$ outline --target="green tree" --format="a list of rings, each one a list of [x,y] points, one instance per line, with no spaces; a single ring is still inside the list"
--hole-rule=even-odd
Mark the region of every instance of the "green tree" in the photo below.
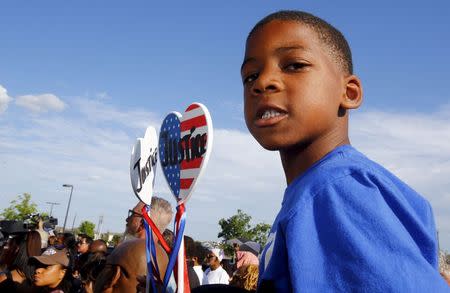
[[[94,234],[95,224],[89,221],[83,221],[80,225],[78,229],[79,233],[81,234],[85,234],[93,238],[94,236]]]
[[[223,218],[219,220],[219,224],[221,228],[221,232],[218,233],[218,237],[224,238],[224,241],[229,240],[235,238],[244,238],[253,241],[257,242],[262,245],[265,245],[267,238],[267,234],[270,229],[270,225],[263,223],[257,223],[254,227],[250,224],[251,220],[251,216],[238,209],[236,214],[227,219]]]
[[[252,240],[264,246],[266,244],[268,235],[269,232],[271,227],[269,224],[263,223],[257,223],[256,226],[251,229],[250,233],[252,236],[251,240]]]
[[[24,220],[31,214],[37,213],[37,205],[31,201],[31,194],[27,193],[23,193],[22,195],[19,195],[17,199],[11,201],[9,207],[4,209],[0,216],[5,220]]]
[[[249,231],[251,228],[250,222],[252,217],[242,211],[242,210],[238,209],[236,214],[227,219],[223,218],[219,220],[219,224],[221,228],[221,232],[218,233],[218,237],[220,237],[226,240],[237,238],[243,238],[250,239]]]
[[[116,233],[113,237],[111,243],[112,241],[113,246],[117,246],[119,243],[121,239],[121,236],[117,234]]]

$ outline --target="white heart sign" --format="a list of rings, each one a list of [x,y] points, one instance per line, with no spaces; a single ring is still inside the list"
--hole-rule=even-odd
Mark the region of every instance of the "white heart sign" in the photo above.
[[[144,138],[138,138],[135,145],[132,150],[130,162],[130,175],[132,188],[136,196],[143,202],[148,205],[150,205],[153,192],[156,168],[158,139],[156,131],[154,127],[149,126],[146,130]]]

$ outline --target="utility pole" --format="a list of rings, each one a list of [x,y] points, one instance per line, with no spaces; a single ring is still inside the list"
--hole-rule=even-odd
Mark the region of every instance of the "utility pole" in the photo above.
[[[53,206],[55,205],[59,205],[61,203],[53,202],[45,202],[50,205],[51,205],[49,217],[52,217]]]

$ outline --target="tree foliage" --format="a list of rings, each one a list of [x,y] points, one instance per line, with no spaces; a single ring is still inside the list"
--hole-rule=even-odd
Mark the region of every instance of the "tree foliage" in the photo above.
[[[257,223],[256,226],[252,228],[250,232],[252,236],[251,240],[252,240],[262,245],[265,245],[267,241],[268,234],[270,230],[271,226],[269,224],[263,223]]]
[[[94,238],[94,234],[95,224],[89,221],[83,221],[80,225],[78,229],[79,233],[81,234],[85,234],[93,238]]]
[[[117,246],[119,243],[121,239],[121,236],[117,234],[116,233],[113,237],[111,243],[112,241],[113,246]]]
[[[29,215],[37,213],[37,205],[31,201],[31,194],[27,193],[23,193],[23,194],[18,196],[18,198],[10,202],[10,206],[4,209],[0,216],[5,220],[23,220],[28,219]]]
[[[270,225],[263,223],[259,223],[252,227],[251,223],[251,216],[238,209],[236,214],[226,219],[223,218],[219,220],[219,224],[221,228],[221,232],[218,233],[218,237],[222,238],[226,241],[235,238],[244,238],[253,241],[257,242],[262,245],[265,245],[270,227]]]

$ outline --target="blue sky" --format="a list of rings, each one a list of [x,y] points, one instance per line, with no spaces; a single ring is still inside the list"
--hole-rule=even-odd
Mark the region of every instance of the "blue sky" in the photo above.
[[[71,3],[56,1],[3,1],[0,5],[0,164],[0,209],[18,194],[29,191],[42,210],[48,209],[45,201],[57,201],[62,203],[56,212],[62,223],[68,193],[60,184],[69,183],[76,185],[69,222],[77,212],[77,220],[88,219],[96,223],[100,214],[105,216],[105,230],[122,232],[127,208],[135,202],[128,176],[129,153],[136,137],[143,136],[146,125],[159,126],[165,114],[173,110],[182,111],[191,101],[203,102],[210,110],[216,130],[214,149],[208,168],[188,206],[188,233],[201,240],[216,239],[218,218],[231,216],[238,207],[251,214],[255,220],[270,223],[277,211],[285,185],[276,153],[263,152],[248,134],[242,116],[242,88],[239,71],[247,33],[259,19],[271,12],[282,9],[301,9],[320,16],[340,29],[348,39],[353,52],[355,71],[363,80],[365,104],[352,117],[351,136],[353,143],[372,158],[382,163],[429,199],[434,208],[443,246],[450,250],[450,220],[449,166],[450,116],[449,81],[450,55],[449,6],[446,2],[382,1],[204,1],[152,3],[148,1],[78,1]],[[155,188],[164,197],[173,201],[159,171]],[[232,155],[242,149],[253,150],[251,155],[240,158]],[[257,208],[257,201],[264,202]]]

